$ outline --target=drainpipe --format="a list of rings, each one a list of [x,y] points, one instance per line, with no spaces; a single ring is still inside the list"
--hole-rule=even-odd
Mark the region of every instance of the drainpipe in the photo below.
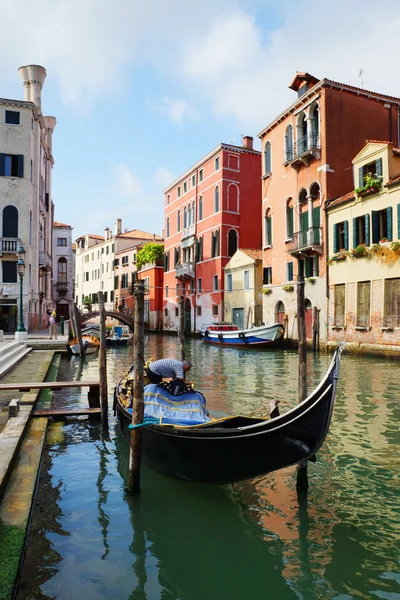
[[[193,331],[196,332],[197,304],[197,269],[196,254],[197,232],[197,225],[198,203],[198,170],[197,168],[196,173],[195,203],[194,228],[194,241],[195,239],[193,260],[194,268],[194,283],[195,281],[194,290],[194,294],[193,305],[194,309],[193,326]]]
[[[326,340],[328,343],[329,335],[329,299],[330,295],[329,280],[329,269],[328,258],[329,242],[328,211],[326,206],[324,206],[325,216],[325,242],[326,246],[325,250],[326,264],[326,326],[325,324],[326,329],[325,334],[326,332]]]

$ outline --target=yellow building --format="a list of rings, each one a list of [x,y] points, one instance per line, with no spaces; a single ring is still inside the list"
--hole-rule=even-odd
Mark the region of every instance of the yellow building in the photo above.
[[[328,221],[328,246],[329,250],[328,269],[329,300],[328,333],[328,342],[347,341],[350,348],[371,351],[400,352],[400,150],[389,142],[368,141],[353,161],[354,191],[325,204]]]
[[[263,274],[262,251],[257,249],[238,249],[232,257],[225,267],[225,289],[224,312],[224,320],[228,322],[232,322],[240,328],[238,329],[251,327],[253,324],[260,325],[262,321],[262,296],[261,292],[263,284]]]

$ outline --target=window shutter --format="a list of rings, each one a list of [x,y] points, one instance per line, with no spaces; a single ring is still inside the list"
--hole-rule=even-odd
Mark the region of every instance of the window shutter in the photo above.
[[[294,209],[295,208],[291,207],[289,209],[289,237],[292,237],[294,232]]]
[[[379,177],[381,177],[383,173],[382,172],[382,158],[381,158],[376,161],[376,175]]]
[[[18,177],[23,178],[23,172],[24,156],[22,155],[18,155],[17,174]]]
[[[267,245],[272,245],[272,219],[273,218],[269,217],[267,219],[267,234],[268,238]]]
[[[313,276],[319,276],[319,258],[320,257],[317,256],[313,257]]]
[[[398,224],[397,230],[397,235],[399,240],[400,238],[400,204],[398,204],[397,207],[397,226]]]
[[[5,174],[5,155],[2,153],[0,153],[0,176],[4,176]]]
[[[290,262],[287,264],[288,268],[288,281],[293,281],[293,262]]]
[[[313,223],[313,227],[320,227],[320,206],[313,208],[312,215]]]
[[[367,214],[364,216],[365,226],[365,240],[366,246],[369,246],[370,244],[370,216],[371,215]]]
[[[363,187],[364,185],[364,178],[363,167],[359,168],[359,187]]]
[[[392,241],[393,237],[392,230],[392,220],[393,222],[392,215],[392,207],[388,207],[386,210],[387,216],[387,236],[386,236],[388,241]]]
[[[338,224],[334,224],[333,229],[333,252],[336,253],[340,250],[339,245],[339,229]]]
[[[358,229],[357,218],[353,218],[353,248],[355,248],[358,244]]]
[[[349,249],[348,236],[348,222],[347,220],[343,222],[344,228],[344,249],[347,250]]]
[[[377,211],[372,211],[372,243],[375,244],[379,243],[379,212]]]

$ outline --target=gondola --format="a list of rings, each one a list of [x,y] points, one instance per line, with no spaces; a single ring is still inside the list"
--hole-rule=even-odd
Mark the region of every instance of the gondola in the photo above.
[[[284,414],[265,419],[239,416],[227,417],[196,425],[170,424],[151,423],[143,426],[143,436],[142,457],[147,466],[163,474],[190,481],[217,484],[227,484],[257,477],[308,460],[314,460],[315,454],[324,442],[330,424],[334,403],[342,347],[338,347],[330,366],[322,380],[312,393],[302,402]],[[119,416],[124,431],[128,433],[132,417],[131,413],[123,404],[121,394],[115,393],[115,408]]]

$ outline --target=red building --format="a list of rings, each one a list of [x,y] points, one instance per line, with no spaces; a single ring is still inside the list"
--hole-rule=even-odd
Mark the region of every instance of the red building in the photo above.
[[[223,268],[239,247],[261,248],[261,223],[259,217],[261,210],[261,153],[253,149],[253,138],[245,135],[242,147],[221,143],[165,190],[165,230],[164,317],[164,329],[177,330],[179,323],[179,296],[184,294],[185,322],[185,331],[197,331],[210,322],[223,320],[224,283]]]

